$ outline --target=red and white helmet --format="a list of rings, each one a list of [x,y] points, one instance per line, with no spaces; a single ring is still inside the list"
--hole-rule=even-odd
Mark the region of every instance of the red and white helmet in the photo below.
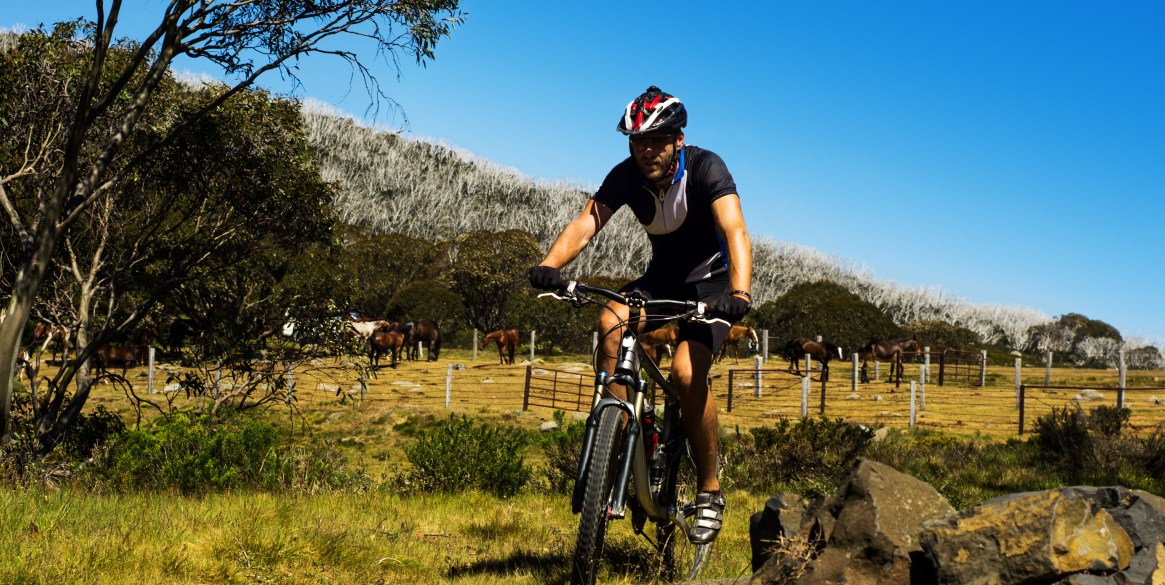
[[[686,125],[687,119],[686,109],[679,99],[664,92],[656,86],[650,86],[645,92],[628,104],[617,127],[618,131],[629,136],[651,133],[677,133]]]

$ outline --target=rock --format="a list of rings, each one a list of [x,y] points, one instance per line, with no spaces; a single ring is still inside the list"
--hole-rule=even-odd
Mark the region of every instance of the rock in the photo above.
[[[553,431],[559,429],[558,423],[554,421],[546,421],[541,423],[539,428],[541,432],[548,432]]]
[[[819,505],[809,505],[814,517],[802,529],[802,534],[824,545],[824,549],[810,564],[806,573],[796,581],[798,585],[908,583],[912,582],[912,558],[923,553],[918,535],[924,522],[952,515],[956,512],[942,495],[926,483],[881,463],[860,458],[841,487]]]
[[[752,566],[754,572],[758,571],[772,555],[773,546],[782,540],[793,537],[801,527],[808,502],[799,495],[786,492],[768,499],[763,510],[750,516],[750,540],[752,548]]]
[[[1084,389],[1074,397],[1074,400],[1078,402],[1083,402],[1100,401],[1104,400],[1104,395],[1098,391],[1093,389]]]
[[[1135,551],[1139,551],[1147,545],[1165,541],[1165,498],[1140,490],[1130,490],[1121,486],[1106,487],[1076,486],[1062,489],[1081,495],[1109,513],[1129,536]]]
[[[1085,497],[1069,489],[1009,495],[993,499],[951,517],[926,523],[921,535],[922,545],[935,567],[939,584],[1053,582],[1079,572],[1110,572],[1128,567],[1133,557],[1133,544],[1129,537],[1112,516]]]

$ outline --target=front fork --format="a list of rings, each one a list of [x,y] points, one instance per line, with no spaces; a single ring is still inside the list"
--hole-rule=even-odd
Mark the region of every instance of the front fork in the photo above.
[[[590,415],[587,421],[572,500],[572,512],[578,514],[581,510],[588,470],[593,450],[601,413],[605,408],[619,408],[627,414],[629,420],[622,450],[623,455],[617,475],[610,513],[611,517],[622,518],[626,513],[627,486],[629,483],[641,433],[639,418],[646,389],[646,381],[623,376],[617,376],[618,382],[633,386],[634,402],[630,402],[616,398],[602,398],[602,394],[608,382],[609,376],[603,371],[596,376],[595,391],[595,401]]]

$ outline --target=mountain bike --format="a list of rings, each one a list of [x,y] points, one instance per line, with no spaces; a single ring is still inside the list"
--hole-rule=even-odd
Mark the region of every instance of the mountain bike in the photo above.
[[[633,328],[626,326],[620,342],[613,372],[596,372],[592,405],[587,421],[572,500],[572,511],[580,516],[578,536],[572,562],[571,583],[589,585],[596,582],[609,521],[625,518],[630,508],[633,530],[653,544],[660,556],[660,572],[667,581],[682,575],[690,580],[698,576],[710,554],[712,544],[694,545],[690,541],[697,489],[692,454],[682,427],[679,403],[675,387],[652,359],[642,353]],[[665,320],[714,321],[703,302],[647,299],[571,281],[564,290],[539,295],[567,301],[578,307],[588,304],[606,305],[589,297],[597,294],[630,307],[629,323],[657,324]],[[627,389],[628,400],[618,398],[608,387],[617,383]],[[646,308],[661,308],[678,312],[668,315],[646,315]],[[643,531],[648,519],[655,524],[655,540]],[[656,397],[662,397],[662,420],[657,420]]]

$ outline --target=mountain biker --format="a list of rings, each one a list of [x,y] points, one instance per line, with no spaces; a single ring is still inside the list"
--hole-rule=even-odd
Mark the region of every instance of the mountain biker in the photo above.
[[[686,107],[680,100],[653,85],[626,106],[616,129],[629,137],[630,156],[615,166],[578,216],[564,227],[544,259],[529,271],[531,285],[545,290],[560,290],[567,285],[559,269],[576,258],[619,208],[627,204],[645,229],[652,248],[652,257],[643,275],[622,288],[623,293],[636,291],[644,297],[707,301],[714,312],[735,322],[749,311],[752,264],[751,247],[734,181],[722,159],[711,151],[685,144]],[[670,374],[679,394],[685,432],[691,443],[698,481],[697,513],[690,539],[698,545],[713,542],[722,526],[726,502],[720,491],[717,470],[718,412],[706,378],[730,325],[682,322]],[[621,334],[620,324],[629,318],[629,307],[611,301],[599,320],[603,334],[597,369],[612,372]],[[633,322],[635,330],[651,326]]]

